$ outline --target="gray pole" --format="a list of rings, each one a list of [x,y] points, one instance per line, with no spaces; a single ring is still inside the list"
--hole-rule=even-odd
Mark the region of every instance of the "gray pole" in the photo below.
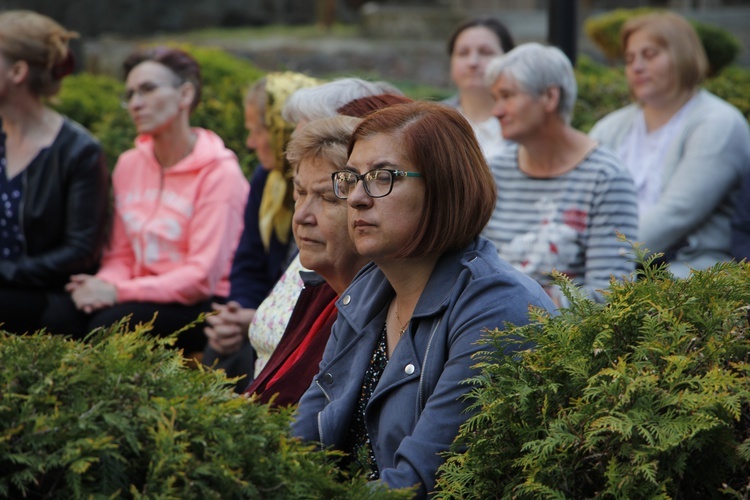
[[[548,43],[561,49],[568,57],[574,66],[576,62],[577,50],[577,0],[548,0],[548,35],[547,39]]]

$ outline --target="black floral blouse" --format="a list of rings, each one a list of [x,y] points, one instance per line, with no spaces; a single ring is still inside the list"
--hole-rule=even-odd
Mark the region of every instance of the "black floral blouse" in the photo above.
[[[23,189],[23,175],[18,175],[11,179],[7,179],[7,165],[5,145],[6,136],[4,131],[0,129],[0,260],[16,261],[22,255],[23,239],[22,232],[20,228],[20,221],[21,197]]]
[[[353,423],[349,431],[344,449],[350,456],[344,465],[348,465],[353,472],[362,470],[371,481],[379,478],[379,471],[365,423],[365,409],[375,389],[388,362],[387,349],[387,334],[385,325],[375,348],[369,365],[364,377],[363,383],[355,411]]]

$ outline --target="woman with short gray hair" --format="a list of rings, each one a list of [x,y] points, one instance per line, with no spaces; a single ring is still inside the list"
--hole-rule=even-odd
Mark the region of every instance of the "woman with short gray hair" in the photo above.
[[[482,234],[495,243],[502,257],[543,284],[557,305],[566,306],[566,298],[549,282],[552,270],[559,271],[584,288],[585,293],[594,300],[601,300],[600,290],[607,287],[612,276],[621,277],[633,271],[633,264],[626,255],[627,244],[617,238],[618,231],[633,241],[637,227],[637,208],[633,183],[612,151],[569,125],[577,91],[573,69],[568,59],[559,49],[534,43],[520,46],[489,63],[486,71],[487,81],[495,101],[493,113],[500,121],[504,139],[516,142],[491,159],[490,164],[498,189],[498,199],[493,215]]]
[[[498,79],[503,74],[513,79],[529,93],[537,97],[542,95],[548,88],[555,87],[559,89],[560,95],[558,101],[557,112],[566,124],[570,124],[574,105],[577,95],[577,85],[571,63],[565,54],[559,48],[533,43],[529,43],[520,46],[508,53],[506,57],[497,57],[487,65],[485,82],[491,87]]]

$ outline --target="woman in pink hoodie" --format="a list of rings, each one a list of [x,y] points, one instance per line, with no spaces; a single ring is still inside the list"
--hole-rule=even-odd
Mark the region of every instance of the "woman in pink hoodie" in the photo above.
[[[67,288],[77,309],[86,315],[86,332],[99,326],[107,326],[132,313],[131,324],[150,320],[158,311],[153,332],[163,335],[176,331],[197,318],[200,312],[211,312],[211,301],[222,301],[228,294],[231,261],[243,227],[243,213],[249,187],[235,156],[217,135],[208,130],[190,127],[190,115],[200,101],[201,87],[200,68],[196,61],[183,51],[171,48],[156,48],[133,54],[125,61],[126,87],[124,102],[139,134],[132,149],[121,154],[112,176],[115,208],[113,235],[99,271],[95,276],[82,274],[72,276]],[[206,341],[201,326],[182,332],[177,344],[188,352],[201,350]]]

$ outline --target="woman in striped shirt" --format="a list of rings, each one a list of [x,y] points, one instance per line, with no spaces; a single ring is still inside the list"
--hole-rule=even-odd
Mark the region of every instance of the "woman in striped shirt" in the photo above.
[[[533,43],[520,46],[489,63],[485,76],[495,99],[493,113],[501,122],[503,138],[515,142],[489,161],[498,189],[496,209],[483,234],[495,243],[501,256],[542,283],[558,305],[566,306],[566,299],[550,281],[550,273],[555,270],[565,274],[594,300],[601,300],[600,290],[607,287],[612,276],[621,277],[631,272],[634,266],[627,254],[628,244],[618,239],[618,232],[633,241],[637,228],[637,207],[633,182],[613,152],[569,125],[577,91],[573,70],[569,60],[559,49]]]

